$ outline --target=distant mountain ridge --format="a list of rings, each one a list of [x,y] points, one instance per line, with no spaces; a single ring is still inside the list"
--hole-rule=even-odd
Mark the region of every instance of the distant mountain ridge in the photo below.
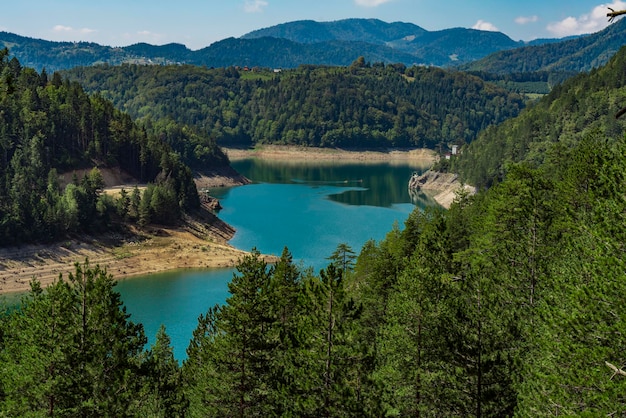
[[[5,47],[24,65],[40,70],[45,67],[48,72],[103,63],[114,65],[125,63],[150,64],[188,64],[212,67],[240,66],[278,68],[294,68],[304,64],[340,66],[348,65],[362,55],[367,62],[400,63],[407,65],[431,65],[443,67],[455,67],[477,71],[502,72],[506,71],[519,72],[548,68],[544,63],[554,61],[570,63],[562,66],[571,71],[580,71],[603,64],[617,51],[616,44],[626,37],[623,23],[619,22],[596,34],[568,39],[542,39],[527,43],[513,40],[503,33],[461,28],[429,31],[411,23],[397,22],[389,23],[376,19],[347,19],[331,22],[319,22],[308,20],[291,22],[253,31],[238,38],[227,38],[195,51],[176,43],[159,46],[141,43],[124,47],[110,47],[88,42],[54,42],[30,38],[0,31],[0,48]]]
[[[444,66],[460,62],[470,62],[495,52],[524,46],[525,42],[516,42],[503,33],[462,28],[454,28],[437,31],[428,31],[412,23],[397,22],[389,23],[376,19],[346,19],[332,22],[320,22],[305,20],[286,23],[254,31],[242,36],[242,39],[276,38],[284,39],[303,44],[316,44],[336,41],[345,42],[364,42],[369,44],[386,46],[397,52],[409,54],[413,57],[413,62],[402,62],[406,64],[422,64]]]
[[[587,71],[602,66],[626,44],[626,19],[621,19],[601,31],[585,36],[567,38],[560,42],[528,46],[495,53],[460,67],[462,70],[477,71],[500,74],[542,71],[555,72],[574,72]]]
[[[382,44],[407,37],[422,35],[426,30],[412,23],[397,22],[387,23],[377,19],[346,19],[332,22],[319,22],[311,20],[303,20],[285,23],[253,31],[240,37],[244,39],[252,39],[266,37],[281,38],[300,43],[315,43],[331,41],[357,41],[378,44]]]

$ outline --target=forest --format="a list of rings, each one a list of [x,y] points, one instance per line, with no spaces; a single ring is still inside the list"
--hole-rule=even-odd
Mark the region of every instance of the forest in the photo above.
[[[8,59],[8,49],[0,50],[0,245],[11,245],[27,242],[57,240],[74,233],[95,233],[113,228],[115,219],[144,223],[156,220],[174,223],[182,211],[199,207],[198,195],[189,166],[217,166],[228,164],[228,160],[213,140],[199,135],[189,128],[170,122],[158,122],[139,125],[128,115],[114,108],[112,103],[97,95],[89,96],[78,83],[63,79],[57,72],[51,76],[21,66],[17,58]],[[123,203],[114,202],[110,196],[101,193],[104,184],[99,168],[116,167],[132,175],[138,182],[152,184],[142,196],[136,189]],[[74,177],[70,185],[61,184],[60,175],[74,169],[92,169],[84,178]]]
[[[450,166],[481,187],[475,196],[460,192],[450,208],[417,209],[381,241],[370,241],[357,251],[341,243],[320,272],[295,263],[287,247],[276,264],[267,265],[255,248],[240,261],[229,285],[230,296],[224,305],[208,306],[199,319],[182,365],[175,361],[166,328],[161,328],[150,348],[142,326],[131,321],[115,288],[114,278],[102,267],[76,263],[75,272],[44,289],[34,280],[19,308],[6,308],[0,320],[0,414],[11,416],[221,417],[228,416],[356,417],[455,416],[495,417],[588,416],[620,416],[626,411],[626,340],[621,321],[626,321],[626,199],[626,138],[616,112],[624,106],[626,54],[623,49],[604,67],[564,82],[516,118],[486,129]],[[140,205],[149,212],[154,195],[169,192],[180,210],[195,204],[187,166],[197,156],[175,140],[186,132],[207,143],[198,124],[172,126],[168,132],[147,101],[136,123],[118,110],[125,90],[86,95],[78,83],[23,68],[5,53],[0,63],[1,170],[0,204],[2,240],[48,230],[51,237],[70,207],[103,208],[97,169],[62,190],[55,184],[55,171],[97,160],[122,166],[153,184],[142,197],[128,196],[128,205],[114,202],[118,215],[141,217]],[[410,75],[391,66],[364,67],[358,64],[345,69],[303,68],[278,76],[242,74],[234,69],[206,70],[230,86],[215,103],[222,111],[213,122],[232,128],[232,141],[245,129],[236,113],[229,126],[225,105],[244,114],[245,107],[236,107],[238,90],[248,88],[259,115],[269,115],[278,110],[261,107],[290,102],[294,95],[279,96],[282,77],[294,84],[306,73],[311,81],[333,71],[346,80],[362,77],[377,85],[364,75],[382,71],[406,89],[419,80],[456,80],[435,69]],[[125,72],[159,71],[164,80],[169,67],[122,66]],[[463,95],[483,85],[475,78],[458,75],[464,83],[474,81],[474,88],[453,90]],[[138,95],[174,95],[153,85]],[[79,210],[73,228],[97,229],[97,225],[82,224]],[[325,108],[311,107],[302,117],[321,111]],[[273,92],[263,103],[260,91]]]
[[[621,136],[624,132],[624,121],[615,118],[615,114],[626,104],[626,94],[623,88],[626,84],[624,69],[626,65],[626,49],[622,48],[604,67],[573,77],[554,87],[551,92],[535,104],[522,111],[518,117],[508,120],[497,126],[491,126],[479,134],[477,139],[467,146],[454,167],[468,183],[480,187],[488,187],[504,178],[509,164],[523,161],[535,167],[541,165],[551,144],[558,143],[567,146],[571,146],[590,133],[598,130],[612,136]]]
[[[294,264],[287,247],[276,265],[268,266],[255,250],[241,260],[229,285],[230,296],[223,306],[210,306],[199,319],[182,366],[175,361],[165,328],[160,330],[153,346],[147,348],[142,326],[129,320],[110,275],[99,267],[77,264],[75,273],[44,290],[35,282],[19,309],[7,311],[0,321],[0,409],[8,416],[240,416],[354,417],[377,416],[608,416],[625,412],[624,332],[626,286],[624,248],[626,226],[624,193],[626,140],[597,133],[587,135],[571,148],[555,143],[540,168],[514,163],[504,181],[474,196],[459,194],[450,209],[432,208],[412,212],[402,228],[394,227],[381,242],[368,241],[358,253],[341,244],[318,273]]]
[[[142,66],[136,65],[80,67],[62,73],[70,79],[81,83],[87,92],[97,93],[139,120],[149,119],[153,120],[172,119],[189,126],[214,139],[222,146],[249,145],[267,143],[293,145],[357,148],[416,147],[432,148],[469,142],[483,129],[517,115],[525,105],[522,97],[472,75],[426,67],[407,67],[402,64],[367,63],[362,57],[345,67],[302,66],[297,69],[275,72],[266,70],[255,72],[233,67],[210,69],[192,66]]]

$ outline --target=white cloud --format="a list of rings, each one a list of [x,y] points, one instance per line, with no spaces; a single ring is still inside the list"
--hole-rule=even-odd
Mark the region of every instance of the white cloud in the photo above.
[[[474,29],[486,31],[499,31],[499,30],[496,26],[489,22],[487,22],[481,19],[476,22],[476,24],[471,28]]]
[[[520,25],[524,25],[530,23],[534,23],[538,21],[539,19],[540,18],[536,15],[532,15],[534,16],[520,16],[515,19],[515,22]]]
[[[389,2],[393,0],[355,0],[355,4],[359,6],[366,7],[376,7]]]
[[[88,34],[96,32],[96,30],[87,28],[75,29],[73,27],[61,25],[55,25],[52,30],[56,33],[77,34]]]
[[[258,13],[262,12],[264,8],[268,6],[269,4],[267,1],[263,0],[246,0],[245,4],[244,5],[244,11],[247,13]]]
[[[609,25],[607,14],[610,8],[617,10],[621,10],[626,9],[626,2],[617,0],[609,4],[607,3],[596,6],[590,13],[575,17],[570,16],[560,21],[548,24],[547,29],[549,32],[558,37],[591,33],[599,31],[603,29]]]

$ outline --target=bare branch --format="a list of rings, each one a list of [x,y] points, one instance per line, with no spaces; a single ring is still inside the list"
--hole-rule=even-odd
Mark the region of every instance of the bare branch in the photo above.
[[[611,380],[617,375],[626,376],[626,372],[612,364],[607,361],[605,361],[605,365],[611,369],[614,373],[611,377],[610,380]]]
[[[609,22],[611,22],[618,16],[626,14],[626,10],[621,10],[615,11],[615,10],[611,8],[607,8],[612,12],[607,13],[607,17],[609,18]]]

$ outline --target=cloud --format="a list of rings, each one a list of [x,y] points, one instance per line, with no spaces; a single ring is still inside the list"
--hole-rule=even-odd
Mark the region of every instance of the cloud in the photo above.
[[[73,27],[69,26],[60,25],[56,25],[51,29],[56,33],[77,34],[88,34],[92,33],[97,32],[96,30],[87,28],[75,29]]]
[[[626,2],[617,0],[609,4],[601,4],[593,8],[591,12],[577,17],[570,16],[558,22],[552,22],[547,26],[547,30],[555,36],[560,37],[592,33],[602,30],[610,24],[606,15],[609,11],[609,8],[620,10],[626,9]]]
[[[366,7],[376,7],[394,0],[355,0],[355,4],[359,6]]]
[[[532,16],[520,16],[515,19],[515,23],[520,24],[518,25],[523,25],[536,22],[540,19],[539,18],[536,14]]]
[[[268,6],[269,4],[267,1],[263,0],[246,0],[243,8],[246,13],[258,13],[262,12],[264,8]]]
[[[481,19],[476,22],[476,24],[471,28],[474,29],[486,31],[499,31],[499,30],[496,26],[489,22],[487,22]]]

